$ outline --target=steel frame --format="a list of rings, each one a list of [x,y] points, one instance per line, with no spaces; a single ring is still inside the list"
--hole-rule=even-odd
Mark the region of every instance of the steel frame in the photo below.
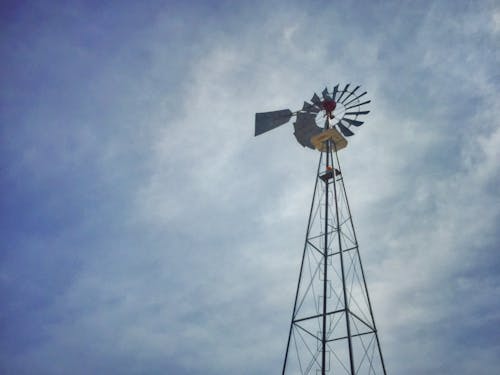
[[[309,216],[305,241],[282,372],[282,374],[310,374],[345,373],[350,375],[363,374],[386,374],[380,343],[359,250],[357,239],[337,151],[334,143],[329,138],[326,142],[326,151],[321,152],[316,175],[314,191]],[[332,177],[322,181],[323,172],[333,170]],[[348,345],[336,348],[337,343]],[[322,290],[320,294],[316,295],[317,289]],[[345,326],[339,324],[343,319]]]

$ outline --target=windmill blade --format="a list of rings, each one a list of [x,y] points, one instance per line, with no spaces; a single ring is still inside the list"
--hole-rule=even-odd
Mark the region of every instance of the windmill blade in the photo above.
[[[355,134],[345,126],[340,123],[337,124],[339,128],[343,135],[347,137],[352,136]]]
[[[360,98],[366,94],[368,93],[366,91],[364,92],[358,96],[346,103],[342,103],[345,105],[343,106],[347,106],[356,100]]]
[[[338,84],[334,87],[332,95],[332,99],[335,101],[336,100],[336,96],[338,92],[338,87],[339,85]]]
[[[261,113],[256,113],[255,118],[255,136],[257,136],[273,129],[287,123],[289,121],[293,114],[290,109],[285,109],[276,111]]]
[[[319,111],[319,109],[315,106],[314,105],[304,101],[303,108],[302,106],[302,111],[313,113],[318,113]]]
[[[295,130],[294,134],[297,140],[302,146],[314,149],[314,147],[310,141],[312,137],[322,132],[321,128],[317,126],[315,119],[317,115],[313,114],[299,112],[297,115],[297,119],[293,126]]]
[[[371,100],[369,100],[367,101],[353,105],[346,107],[345,108],[346,110],[349,109],[359,106],[361,106],[365,104],[367,104],[371,102]]]
[[[346,112],[345,115],[362,115],[367,114],[371,111],[361,111],[357,112]]]
[[[322,97],[323,95],[324,100],[331,100],[331,98],[326,87],[325,88],[322,92]]]
[[[322,108],[322,102],[321,100],[316,93],[315,93],[311,100],[321,111]]]
[[[341,99],[346,92],[350,85],[350,83],[349,83],[347,84],[346,84],[345,88],[342,90],[340,95],[338,99],[337,98],[337,102],[340,102]]]
[[[355,88],[351,93],[350,91],[349,95],[340,103],[344,104],[350,96],[351,96],[362,86],[358,86],[356,87]]]
[[[356,127],[360,126],[364,123],[363,121],[353,120],[346,118],[344,118],[340,121],[344,121],[351,125],[356,126]]]

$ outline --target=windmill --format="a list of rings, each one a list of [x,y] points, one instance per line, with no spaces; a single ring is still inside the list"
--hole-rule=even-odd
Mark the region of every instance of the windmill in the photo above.
[[[359,250],[357,239],[338,155],[338,151],[348,146],[346,138],[354,135],[353,129],[362,125],[361,116],[370,113],[363,108],[371,100],[363,100],[367,92],[358,92],[360,86],[351,89],[349,83],[341,90],[337,84],[331,92],[326,88],[321,93],[321,98],[315,93],[310,102],[305,102],[300,110],[293,112],[289,109],[255,114],[255,137],[287,123],[295,116],[294,135],[301,146],[320,151],[313,195],[309,216],[303,253],[283,366],[281,374],[340,374],[359,375],[386,374],[380,343]]]

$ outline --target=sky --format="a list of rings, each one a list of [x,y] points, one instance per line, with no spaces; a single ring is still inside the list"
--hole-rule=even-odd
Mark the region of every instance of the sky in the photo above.
[[[368,91],[370,115],[339,154],[388,374],[494,374],[500,367],[500,195],[500,101],[500,7],[497,1],[216,1],[2,2],[0,32],[0,366],[1,374],[273,374],[281,371],[319,153],[297,144],[291,124],[254,138],[254,113],[289,108],[295,111],[316,92],[349,82]]]

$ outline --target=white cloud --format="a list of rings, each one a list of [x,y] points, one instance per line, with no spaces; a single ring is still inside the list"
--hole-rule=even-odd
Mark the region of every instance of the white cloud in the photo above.
[[[366,125],[358,129],[348,148],[340,155],[385,355],[391,371],[409,374],[442,371],[444,361],[461,364],[455,373],[478,372],[485,361],[493,368],[496,363],[491,343],[468,359],[452,354],[464,350],[464,344],[455,340],[450,325],[459,323],[481,333],[498,321],[498,315],[478,313],[478,307],[492,308],[491,296],[498,294],[498,278],[483,270],[485,257],[496,261],[498,209],[498,153],[499,145],[497,88],[491,30],[481,24],[488,16],[488,8],[472,16],[460,9],[453,19],[445,19],[441,6],[394,9],[392,14],[353,12],[350,6],[328,7],[317,12],[292,5],[279,12],[260,5],[231,33],[201,25],[205,35],[179,42],[172,33],[186,31],[178,21],[173,28],[170,14],[160,13],[145,34],[150,71],[140,77],[138,95],[152,106],[143,119],[145,131],[139,136],[145,148],[145,179],[120,187],[121,155],[125,155],[130,144],[107,142],[99,156],[102,169],[109,172],[109,197],[121,193],[134,203],[124,218],[110,212],[103,225],[117,225],[103,240],[101,230],[94,249],[83,257],[82,268],[47,314],[53,321],[45,327],[44,343],[32,347],[26,354],[43,370],[46,357],[54,361],[64,353],[63,372],[83,358],[97,371],[121,362],[123,371],[140,372],[152,363],[158,365],[151,372],[170,366],[192,373],[269,373],[280,368],[289,322],[318,154],[296,144],[290,124],[253,139],[254,112],[285,108],[296,109],[315,92],[338,82],[364,85],[372,101]],[[183,75],[176,85],[162,90],[155,81],[162,75]],[[83,132],[78,138],[84,140],[74,158],[87,153],[96,136]],[[181,70],[170,58],[188,56]],[[467,297],[472,301],[456,311],[457,304]],[[97,234],[87,222],[88,237]],[[153,102],[143,97],[159,95]],[[186,43],[195,43],[195,53]],[[162,39],[168,38],[167,53]]]

